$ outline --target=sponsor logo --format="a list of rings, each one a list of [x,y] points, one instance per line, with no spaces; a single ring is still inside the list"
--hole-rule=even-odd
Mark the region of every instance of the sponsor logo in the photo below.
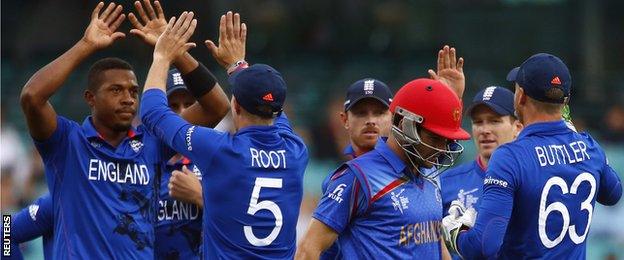
[[[186,134],[186,139],[185,137],[187,148],[188,151],[192,151],[192,145],[191,141],[192,137],[192,133],[194,132],[195,128],[195,126],[191,126],[187,131]]]
[[[328,193],[328,197],[340,203],[344,200],[341,197],[345,187],[348,185],[344,184],[339,184],[329,195]]]
[[[398,193],[392,192],[391,191],[391,196],[392,204],[395,210],[399,210],[403,215],[403,209],[408,209],[409,199],[406,197],[401,195],[404,191],[406,189],[401,189]]]
[[[38,211],[39,207],[39,205],[33,204],[34,205],[30,205],[28,209],[29,209],[29,214],[32,220],[35,221],[36,221],[36,215]]]
[[[173,81],[173,85],[184,85],[184,82],[181,76],[181,73],[173,73],[172,76]]]
[[[506,181],[492,178],[493,177],[489,176],[484,179],[484,185],[496,185],[501,186],[506,188],[508,187],[508,183]]]

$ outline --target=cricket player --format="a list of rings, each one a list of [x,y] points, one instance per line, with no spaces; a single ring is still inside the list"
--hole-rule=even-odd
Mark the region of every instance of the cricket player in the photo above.
[[[469,217],[453,218],[449,216],[444,219],[445,234],[450,248],[466,259],[485,258],[520,259],[586,259],[586,239],[591,223],[595,201],[605,205],[615,205],[622,196],[622,184],[617,174],[609,165],[605,154],[596,141],[585,133],[578,133],[567,127],[561,112],[571,93],[571,77],[567,67],[557,56],[542,53],[532,56],[508,74],[507,79],[515,83],[514,107],[518,118],[525,126],[516,140],[498,147],[492,156],[486,173],[476,223]]]
[[[231,105],[234,123],[238,131],[234,135],[190,124],[168,108],[165,93],[166,72],[171,62],[194,44],[187,42],[197,23],[183,13],[177,20],[173,19],[159,39],[154,50],[154,59],[148,75],[141,107],[141,118],[145,125],[162,140],[195,163],[203,174],[202,186],[204,205],[203,228],[203,257],[208,259],[221,258],[255,258],[293,258],[295,251],[295,229],[303,192],[303,175],[308,159],[308,152],[301,138],[294,133],[282,111],[286,95],[286,85],[279,72],[267,65],[257,64],[233,73],[229,78],[233,94]],[[239,26],[229,27],[224,37],[246,39]]]
[[[84,96],[91,110],[91,115],[86,118],[82,125],[56,114],[48,100],[60,87],[74,69],[93,53],[108,46],[126,35],[116,30],[124,19],[121,6],[111,3],[102,11],[105,3],[99,3],[93,12],[90,23],[82,39],[57,59],[35,73],[24,87],[21,94],[21,105],[27,120],[29,131],[44,161],[47,180],[54,206],[54,246],[52,259],[81,258],[112,259],[154,259],[154,222],[156,218],[156,177],[165,158],[171,158],[174,152],[140,126],[135,129],[131,126],[138,104],[138,84],[131,66],[123,60],[112,58],[101,59],[90,68]],[[196,93],[202,94],[197,100],[205,106],[195,104],[182,115],[202,124],[215,125],[227,112],[227,97],[213,79]],[[176,61],[176,65],[183,73],[201,70],[196,60],[185,53]]]
[[[299,245],[296,259],[315,259],[337,239],[343,257],[347,259],[401,259],[417,257],[429,259],[441,259],[443,250],[440,223],[442,216],[441,198],[437,187],[433,182],[436,172],[427,170],[434,166],[441,167],[450,166],[452,160],[442,162],[439,158],[454,158],[462,151],[454,148],[455,140],[464,140],[469,138],[469,134],[460,128],[462,104],[455,92],[440,81],[425,79],[418,79],[408,83],[397,92],[389,108],[393,114],[391,134],[386,142],[377,142],[375,149],[346,163],[332,174],[331,181],[315,212],[307,234]]]
[[[470,106],[465,113],[470,116],[472,125],[472,136],[477,149],[478,155],[474,161],[451,168],[439,177],[440,181],[444,215],[448,213],[452,200],[460,204],[464,210],[477,209],[479,204],[479,198],[482,194],[483,180],[491,155],[498,146],[513,141],[523,127],[514,115],[513,100],[514,93],[505,88],[496,86],[490,86],[482,90],[475,95]],[[458,254],[453,256],[455,260],[459,258]]]
[[[190,198],[190,202],[175,199],[170,193],[170,180],[174,175],[174,171],[179,171],[186,167],[192,176],[184,176],[189,173],[183,173],[177,178],[184,177],[194,178],[200,180],[202,179],[201,173],[197,167],[187,158],[177,153],[170,159],[163,163],[163,171],[160,178],[157,220],[155,227],[155,251],[156,259],[200,259],[202,205],[201,198],[201,189],[197,191],[199,198]],[[169,70],[167,81],[167,94],[168,104],[176,114],[180,114],[191,106],[196,101],[192,94],[188,91],[185,85],[181,74],[177,69]],[[191,202],[195,199],[195,203]]]
[[[20,249],[18,245],[42,236],[44,259],[52,259],[53,239],[53,212],[52,199],[50,194],[45,194],[36,200],[27,207],[12,216],[11,221],[11,246],[12,254],[9,259],[23,259]]]
[[[376,79],[366,78],[357,81],[350,85],[347,91],[344,106],[344,111],[339,114],[349,137],[350,143],[344,150],[344,154],[352,159],[371,150],[373,150],[379,138],[387,138],[390,133],[390,126],[391,114],[389,111],[389,107],[392,100],[392,92],[385,83]],[[339,244],[335,242],[332,246],[323,252],[320,259],[340,259],[340,253]],[[325,191],[331,180],[331,174],[323,181],[322,190]]]

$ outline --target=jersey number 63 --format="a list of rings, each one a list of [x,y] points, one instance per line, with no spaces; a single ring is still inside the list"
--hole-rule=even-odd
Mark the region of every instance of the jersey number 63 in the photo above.
[[[570,239],[576,244],[580,244],[584,242],[592,219],[593,209],[592,202],[596,189],[596,180],[592,174],[584,172],[576,177],[569,189],[567,184],[561,177],[551,177],[546,183],[542,191],[541,196],[539,212],[538,229],[540,239],[543,245],[547,248],[552,248],[558,245],[564,238],[567,232],[569,233]],[[570,215],[567,207],[561,202],[554,202],[546,206],[547,197],[553,186],[558,186],[561,190],[563,194],[576,194],[579,187],[582,182],[588,182],[591,188],[589,195],[581,204],[581,210],[586,210],[588,214],[587,224],[582,235],[578,235],[575,224],[570,225]],[[555,211],[559,212],[562,216],[563,220],[563,226],[560,234],[552,241],[548,236],[546,230],[546,222],[548,215]]]

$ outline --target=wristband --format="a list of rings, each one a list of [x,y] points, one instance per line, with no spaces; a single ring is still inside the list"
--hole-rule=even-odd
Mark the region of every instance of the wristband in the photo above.
[[[186,85],[187,88],[192,95],[197,99],[201,98],[204,95],[209,92],[214,88],[217,83],[216,77],[200,62],[198,67],[192,71],[186,74],[182,74],[181,76]]]
[[[240,70],[248,67],[248,63],[244,60],[239,60],[230,66],[227,70],[227,74],[230,75]]]

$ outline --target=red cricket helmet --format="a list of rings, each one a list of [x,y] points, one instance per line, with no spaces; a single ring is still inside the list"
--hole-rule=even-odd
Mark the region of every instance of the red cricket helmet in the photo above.
[[[449,87],[438,81],[424,78],[411,81],[402,87],[396,94],[390,106],[390,110],[393,114],[392,125],[392,134],[407,156],[414,169],[427,179],[434,179],[446,169],[454,164],[465,148],[455,140],[465,140],[470,138],[469,134],[461,128],[462,105],[458,97]],[[444,149],[439,148],[425,142],[421,138],[418,130],[419,126],[437,135],[447,139],[448,143]],[[434,153],[426,156],[421,154],[417,148],[421,145],[435,151]],[[421,168],[428,165],[421,163],[428,163],[435,167],[427,169]]]
[[[404,109],[421,118],[420,124],[426,129],[442,137],[452,140],[466,140],[470,139],[470,134],[461,128],[462,110],[462,103],[456,94],[447,86],[439,81],[424,78],[420,78],[412,81],[403,86],[395,95],[389,109],[393,114],[397,112],[397,107]]]

